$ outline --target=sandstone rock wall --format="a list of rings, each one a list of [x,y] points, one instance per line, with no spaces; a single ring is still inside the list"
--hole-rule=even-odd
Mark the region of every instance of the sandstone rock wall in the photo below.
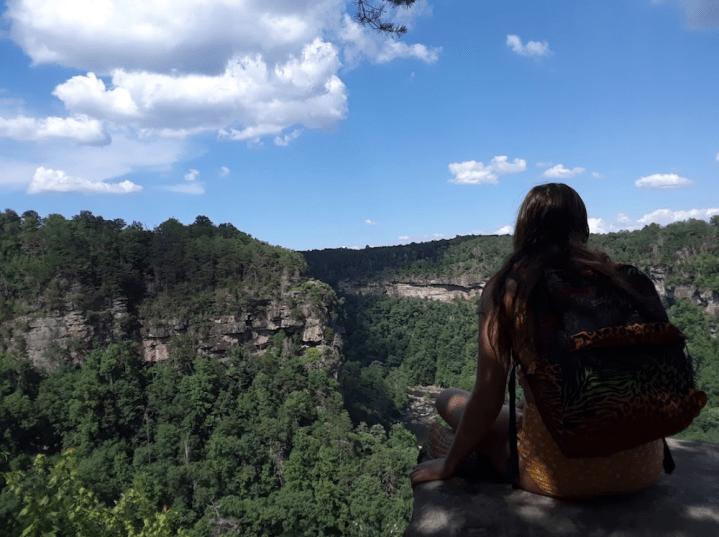
[[[388,280],[378,280],[366,282],[355,282],[347,280],[340,282],[338,286],[340,292],[360,296],[382,296],[419,298],[451,302],[456,299],[475,300],[479,298],[488,280],[480,276],[474,277],[466,275],[455,278],[450,277],[434,280],[410,279],[402,281]],[[719,292],[702,290],[692,285],[668,286],[666,282],[667,278],[667,268],[663,266],[651,266],[648,274],[652,280],[660,296],[666,297],[670,303],[677,298],[684,298],[702,307],[707,314],[719,316]]]
[[[249,344],[260,354],[264,352],[271,338],[282,330],[286,335],[299,335],[301,345],[304,349],[315,348],[319,351],[321,365],[325,367],[336,377],[339,373],[342,328],[335,324],[327,304],[307,301],[300,293],[289,291],[276,300],[256,301],[236,312],[196,319],[171,318],[163,319],[131,318],[125,298],[108,298],[109,307],[104,312],[84,312],[77,309],[68,300],[57,310],[20,316],[7,323],[3,345],[28,358],[37,367],[48,370],[53,369],[63,361],[81,362],[84,356],[92,347],[126,339],[133,339],[140,342],[144,359],[150,361],[160,361],[168,359],[168,344],[175,336],[190,335],[196,343],[199,356],[222,356],[233,346]]]
[[[424,281],[381,281],[358,284],[351,282],[340,282],[339,290],[345,293],[360,296],[375,296],[406,297],[436,300],[449,303],[457,299],[478,299],[487,281],[482,281],[470,283],[461,282],[428,280]]]

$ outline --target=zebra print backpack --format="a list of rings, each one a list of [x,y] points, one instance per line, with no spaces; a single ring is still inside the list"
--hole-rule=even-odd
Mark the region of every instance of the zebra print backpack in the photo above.
[[[606,456],[662,438],[664,442],[664,469],[669,474],[675,467],[664,438],[685,430],[707,402],[707,394],[695,388],[692,359],[684,352],[685,335],[670,322],[651,280],[631,265],[617,265],[618,271],[645,300],[640,301],[605,277],[596,275],[578,276],[562,271],[552,271],[537,285],[533,299],[535,318],[536,361],[532,364],[520,364],[536,402],[537,407],[546,427],[566,457],[591,457]],[[510,472],[516,473],[513,482],[518,477],[514,399],[516,362],[510,377],[510,443]]]

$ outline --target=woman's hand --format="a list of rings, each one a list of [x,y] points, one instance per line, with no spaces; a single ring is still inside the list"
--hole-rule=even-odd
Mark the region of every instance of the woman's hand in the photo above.
[[[412,488],[414,488],[420,483],[428,481],[443,480],[448,479],[454,476],[455,471],[447,467],[445,458],[439,458],[426,461],[414,467],[410,475],[410,477]]]

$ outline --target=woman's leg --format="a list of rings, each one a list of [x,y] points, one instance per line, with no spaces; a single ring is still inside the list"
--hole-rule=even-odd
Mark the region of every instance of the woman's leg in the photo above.
[[[458,425],[471,392],[455,388],[449,388],[442,391],[438,396],[435,402],[436,409],[442,418],[449,424],[453,431],[456,431]]]
[[[507,462],[509,458],[509,442],[508,435],[509,413],[508,406],[504,405],[493,426],[478,446],[477,452],[487,457],[499,472],[505,475],[507,470]],[[441,417],[449,424],[453,431],[456,431],[470,395],[467,391],[456,388],[449,388],[439,393],[435,405]]]

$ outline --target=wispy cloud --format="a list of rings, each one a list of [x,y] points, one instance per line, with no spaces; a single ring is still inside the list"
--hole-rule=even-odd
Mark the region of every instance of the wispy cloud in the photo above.
[[[577,167],[570,169],[565,168],[562,164],[558,164],[548,169],[542,173],[542,177],[560,179],[567,179],[575,177],[585,171],[585,169],[581,167]]]
[[[302,133],[302,129],[296,129],[283,136],[279,136],[279,135],[274,138],[274,143],[278,146],[286,147],[293,141],[297,139]]]
[[[0,117],[0,137],[9,138],[20,141],[42,142],[55,141],[68,141],[80,144],[97,145],[106,145],[110,140],[102,123],[85,115],[79,114],[72,117],[49,117],[42,119],[38,119],[21,115],[11,119]]]
[[[682,177],[676,174],[654,174],[640,178],[634,182],[635,186],[639,188],[648,189],[668,189],[684,187],[691,185],[692,181],[688,178]]]
[[[416,59],[429,64],[436,62],[441,52],[441,47],[428,47],[422,44],[408,44],[403,40],[398,40],[391,37],[379,36],[374,32],[353,20],[349,15],[345,14],[342,20],[342,25],[339,34],[339,43],[341,43],[346,66],[351,68],[355,66],[362,60],[368,60],[373,63],[387,63],[397,59]],[[409,14],[415,11],[411,10],[407,10]]]
[[[200,173],[197,169],[189,169],[187,173],[184,176],[185,182],[177,184],[160,187],[164,190],[171,192],[193,195],[201,195],[205,193],[204,183],[197,181]]]
[[[719,27],[719,3],[715,0],[682,0],[681,4],[685,7],[687,14],[687,23],[690,28],[715,28]]]
[[[220,169],[219,173],[219,177],[227,177],[231,172],[231,171],[228,167],[224,166],[223,165]]]
[[[60,193],[107,194],[128,194],[141,191],[143,187],[128,180],[117,183],[108,183],[104,181],[95,181],[67,175],[64,171],[38,167],[27,190],[27,194]]]
[[[552,54],[547,41],[537,42],[539,41],[528,41],[525,46],[518,35],[507,35],[506,42],[507,47],[511,49],[515,53],[522,56],[537,57],[547,56]]]
[[[527,168],[526,160],[517,158],[510,162],[507,156],[494,156],[488,165],[474,160],[448,164],[449,170],[455,177],[449,180],[450,183],[467,185],[482,184],[498,184],[498,176],[524,172]]]
[[[376,225],[376,222],[370,219],[366,219],[364,222],[365,224],[370,225]]]

